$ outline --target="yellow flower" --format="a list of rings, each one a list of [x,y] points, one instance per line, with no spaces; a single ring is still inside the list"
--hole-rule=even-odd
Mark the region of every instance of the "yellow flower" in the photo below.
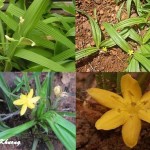
[[[103,47],[102,50],[103,52],[107,52],[107,48],[105,47]]]
[[[20,99],[14,101],[13,104],[16,105],[22,105],[22,107],[20,113],[21,116],[24,115],[27,109],[27,107],[31,109],[35,108],[35,106],[36,102],[41,98],[39,96],[35,97],[33,97],[33,89],[31,89],[29,93],[28,94],[28,95],[21,94]]]
[[[134,51],[133,50],[129,50],[128,53],[130,56],[134,54]]]
[[[98,120],[97,121],[95,125],[97,129],[109,130],[114,129],[122,125],[122,136],[124,141],[127,146],[131,148],[135,146],[137,144],[139,136],[141,129],[141,120],[145,121],[149,123],[150,123],[150,91],[146,93],[142,96],[141,88],[140,87],[137,81],[130,76],[132,75],[126,74],[121,79],[121,89],[123,97],[120,96],[115,93],[109,91],[96,88],[92,88],[87,90],[88,94],[94,98],[97,102],[111,109],[107,112]]]

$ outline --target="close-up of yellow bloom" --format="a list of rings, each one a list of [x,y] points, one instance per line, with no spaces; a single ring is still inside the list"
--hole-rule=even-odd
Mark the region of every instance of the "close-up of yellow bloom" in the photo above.
[[[112,109],[107,112],[99,119],[96,121],[95,126],[98,130],[102,129],[103,130],[109,130],[114,129],[122,125],[122,135],[124,143],[129,147],[132,148],[137,144],[139,137],[141,129],[141,120],[145,121],[149,123],[150,123],[150,91],[146,93],[142,96],[142,92],[138,82],[134,79],[128,74],[125,75],[121,77],[121,88],[122,96],[119,95],[115,93],[105,90],[96,88],[92,88],[87,90],[88,94],[97,102],[102,105]]]
[[[20,97],[20,99],[14,101],[13,104],[16,105],[22,105],[22,107],[20,113],[21,116],[24,115],[27,109],[28,108],[32,109],[36,107],[35,106],[37,102],[40,98],[39,96],[33,97],[33,89],[31,89],[29,93],[28,94],[28,95],[21,94]]]

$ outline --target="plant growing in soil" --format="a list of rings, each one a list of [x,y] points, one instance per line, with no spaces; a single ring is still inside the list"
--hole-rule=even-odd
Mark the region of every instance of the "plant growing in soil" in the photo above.
[[[68,150],[75,150],[76,146],[76,128],[74,124],[64,118],[63,116],[74,117],[75,115],[74,113],[63,111],[58,111],[58,105],[60,101],[62,96],[63,92],[60,86],[54,87],[52,82],[54,78],[55,73],[47,73],[44,79],[41,78],[41,73],[32,73],[29,77],[27,73],[23,73],[23,75],[21,78],[17,77],[15,81],[16,85],[16,88],[10,89],[6,82],[2,73],[0,75],[0,86],[2,95],[4,96],[0,103],[3,103],[0,105],[6,104],[8,113],[4,114],[0,114],[0,139],[6,140],[12,137],[16,136],[20,137],[22,135],[26,134],[32,130],[33,136],[33,140],[32,149],[36,149],[39,142],[43,141],[45,145],[48,149],[53,150],[54,148],[52,142],[52,138],[49,137],[50,133],[53,131],[57,137],[65,147]],[[20,125],[17,125],[17,120],[14,127],[9,127],[7,122],[14,120],[19,113],[24,120]],[[29,93],[20,95],[20,91],[22,91],[21,93]],[[51,96],[54,92],[54,96],[53,100]],[[30,87],[32,82],[32,88]],[[31,110],[27,110],[28,107]],[[56,93],[56,88],[58,89]],[[15,105],[18,106],[19,107],[15,107]],[[19,109],[21,105],[21,110]],[[35,96],[33,95],[35,92]]]
[[[88,94],[95,100],[100,104],[107,107],[112,109],[107,112],[95,123],[95,127],[99,130],[101,129],[105,130],[109,130],[114,129],[122,125],[122,135],[124,143],[129,147],[132,148],[137,144],[141,129],[141,120],[145,121],[149,123],[150,123],[150,103],[149,98],[150,92],[145,93],[142,97],[142,91],[139,85],[138,81],[137,81],[130,76],[132,75],[127,74],[122,76],[121,81],[121,89],[123,97],[120,96],[115,93],[105,90],[97,88],[92,88],[87,90]],[[141,77],[140,82],[143,80]],[[146,77],[145,74],[144,77]]]
[[[99,10],[94,10],[94,17],[89,16],[88,14],[80,10],[77,12],[81,13],[87,17],[89,21],[91,28],[93,39],[95,46],[91,46],[84,49],[82,49],[76,52],[76,60],[79,60],[92,54],[98,51],[99,51],[99,54],[103,53],[107,53],[109,52],[109,48],[117,47],[121,48],[124,52],[128,54],[128,66],[125,71],[132,72],[146,71],[150,71],[149,48],[150,50],[150,33],[149,26],[150,20],[149,22],[150,10],[150,3],[148,2],[144,4],[143,4],[139,7],[140,2],[138,1],[134,1],[134,2],[139,13],[138,14],[139,16],[129,18],[122,20],[117,23],[112,25],[111,23],[103,22],[102,25],[103,26],[105,31],[102,32],[97,21],[97,19],[96,12]],[[133,10],[134,8],[131,4],[132,0],[126,2],[128,7],[127,6],[127,11],[129,15],[131,10],[129,8],[130,6]],[[106,47],[107,51],[103,51],[104,47]]]
[[[74,18],[75,12],[75,7],[74,3],[67,5],[61,2],[54,3],[48,0],[42,1],[44,0],[36,0],[32,1],[30,5],[27,5],[25,0],[16,2],[10,0],[6,12],[0,11],[0,71],[9,71],[13,70],[14,71],[18,70],[31,71],[48,71],[67,72],[75,70],[75,65],[74,60],[75,54],[74,50],[75,46],[74,42],[75,30],[75,16]],[[57,14],[52,11],[52,8],[56,8],[62,10],[63,13]],[[2,3],[0,6],[2,7]]]
[[[138,13],[140,16],[141,12],[140,10],[142,6],[142,2],[139,0],[126,0],[126,7],[128,16],[130,16],[132,7],[132,3],[134,3],[134,5],[136,8],[137,13]],[[117,4],[122,1],[120,0],[116,0],[115,1]],[[148,1],[147,0],[147,2],[148,2]]]

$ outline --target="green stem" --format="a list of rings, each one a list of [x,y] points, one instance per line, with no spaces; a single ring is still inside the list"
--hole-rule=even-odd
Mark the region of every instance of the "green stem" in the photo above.
[[[30,90],[29,81],[28,77],[29,79],[27,72],[23,72],[23,78],[25,86],[25,87],[28,93]]]
[[[37,92],[37,95],[40,95],[41,87],[40,83],[39,74],[36,74],[34,78],[35,80]]]

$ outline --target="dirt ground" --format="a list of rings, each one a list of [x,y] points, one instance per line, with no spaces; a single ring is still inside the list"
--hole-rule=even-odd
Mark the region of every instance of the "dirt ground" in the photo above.
[[[121,131],[121,127],[117,128],[113,130],[106,131],[102,130],[96,130],[95,125],[95,123],[108,109],[96,103],[91,97],[87,95],[86,91],[87,89],[92,87],[96,87],[95,77],[95,73],[77,73],[77,115],[76,119],[77,129],[77,149],[80,150],[130,150],[130,148],[126,147],[122,139]],[[143,121],[142,124],[142,128],[139,139],[138,144],[132,149],[135,150],[149,150],[150,148],[150,124],[147,123]],[[113,85],[111,91],[115,92],[115,86]],[[150,91],[150,87],[148,87],[149,89]]]
[[[58,85],[62,86],[63,91],[67,92],[68,93],[68,97],[63,97],[60,102],[57,110],[63,112],[63,111],[74,112],[76,111],[76,100],[75,96],[76,94],[76,90],[75,83],[76,85],[75,73],[56,73],[54,78],[53,85],[54,87]],[[33,141],[35,136],[38,136],[32,132],[33,131],[29,129],[27,133],[22,134],[22,136],[13,137],[8,141],[21,141],[21,146],[20,144],[17,148],[16,145],[4,145],[0,144],[0,149],[3,150],[28,150],[32,148]],[[21,117],[18,115],[14,117],[9,119],[6,121],[5,122],[8,126],[13,127],[23,124],[23,123],[28,121],[29,119],[24,116]],[[4,73],[4,74],[5,79],[12,90],[14,87],[14,83],[11,81],[14,81],[16,77],[17,76],[21,77],[22,75],[22,73]],[[49,134],[49,138],[50,138],[54,146],[54,150],[65,150],[64,146],[61,143],[53,133]],[[5,114],[9,113],[7,109],[7,105],[4,103],[0,102],[0,114]],[[42,150],[40,149],[47,150],[48,150],[46,146],[44,141],[40,141],[40,142],[38,145],[37,150]],[[75,124],[76,123],[76,119],[71,117],[64,117],[68,120]],[[47,73],[41,73],[41,78],[40,76],[41,83],[45,78]],[[32,88],[33,87],[35,86],[34,80],[31,80],[30,84]],[[51,97],[52,100],[54,98],[54,94],[52,94]],[[32,75],[32,73],[29,74]]]
[[[128,54],[123,52],[118,46],[114,46],[116,47],[108,48],[108,52],[104,53],[100,53],[98,52],[92,55],[82,59],[76,62],[77,70],[77,72],[120,72],[125,71],[128,65],[128,62],[129,58]],[[82,10],[94,18],[94,14],[93,11],[96,7],[97,13],[97,20],[102,32],[102,37],[103,39],[107,39],[107,34],[103,25],[101,24],[104,22],[112,23],[114,24],[118,22],[117,17],[117,12],[120,6],[119,4],[118,7],[114,1],[116,0],[103,0],[105,1],[99,0],[76,0],[76,5],[77,9]],[[95,46],[95,44],[92,38],[91,28],[89,23],[86,17],[80,13],[76,12],[76,49],[77,51],[90,46]],[[123,20],[127,18],[126,8],[124,6],[121,16],[121,20]],[[138,15],[136,13],[133,9],[131,12],[131,17],[134,17]]]

